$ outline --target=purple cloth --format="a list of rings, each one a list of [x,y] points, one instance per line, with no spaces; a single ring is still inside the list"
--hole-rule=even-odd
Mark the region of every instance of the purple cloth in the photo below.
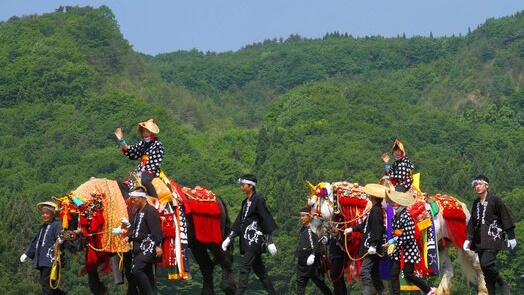
[[[391,239],[393,235],[392,225],[392,221],[394,216],[394,211],[391,205],[387,204],[386,207],[385,212],[387,224],[386,223],[386,228],[387,240]],[[384,280],[390,280],[391,278],[390,272],[391,266],[391,260],[388,256],[380,261],[380,270],[381,278]]]

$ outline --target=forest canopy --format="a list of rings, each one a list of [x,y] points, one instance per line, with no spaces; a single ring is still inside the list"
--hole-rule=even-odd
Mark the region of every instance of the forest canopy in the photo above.
[[[518,12],[511,16],[488,20],[465,36],[439,37],[386,38],[379,36],[356,38],[348,34],[328,33],[321,39],[307,39],[295,34],[284,40],[269,40],[249,45],[235,52],[179,51],[150,56],[137,53],[123,36],[110,7],[67,7],[46,14],[12,18],[0,24],[0,121],[4,130],[0,135],[0,184],[5,196],[0,201],[0,212],[5,225],[0,230],[0,288],[13,295],[38,293],[37,275],[28,264],[20,265],[18,258],[41,222],[36,207],[36,203],[69,193],[92,176],[114,179],[124,179],[136,165],[122,156],[113,132],[121,126],[128,142],[138,141],[135,124],[153,117],[157,120],[166,152],[163,168],[169,177],[186,186],[204,185],[224,197],[233,218],[237,214],[243,197],[236,181],[241,174],[253,172],[259,177],[259,187],[279,225],[275,240],[280,253],[278,259],[266,259],[279,294],[292,294],[294,289],[294,253],[299,224],[293,212],[304,206],[308,190],[307,183],[350,181],[362,184],[376,182],[383,174],[382,152],[390,152],[394,139],[401,139],[422,178],[421,189],[430,194],[450,194],[469,206],[476,196],[469,183],[476,174],[486,174],[491,180],[490,189],[507,203],[517,224],[517,240],[522,237],[524,186],[519,176],[524,174],[524,13]],[[524,266],[522,246],[514,252],[504,251],[499,262],[515,293],[522,292],[521,270]],[[69,255],[62,284],[72,294],[88,294],[87,277],[78,277],[83,255]],[[159,281],[162,293],[193,294],[199,290],[199,273],[193,262],[194,279],[188,283]],[[455,294],[474,294],[474,287],[466,285],[460,273],[453,278]],[[123,289],[106,276],[105,281],[115,294],[123,293]],[[254,294],[264,294],[254,283]]]

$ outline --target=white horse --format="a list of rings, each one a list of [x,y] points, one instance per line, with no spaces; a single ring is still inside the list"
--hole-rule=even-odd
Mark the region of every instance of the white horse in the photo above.
[[[439,211],[433,216],[433,223],[435,230],[437,241],[441,241],[439,252],[440,263],[439,268],[441,279],[438,287],[437,294],[442,295],[451,295],[451,280],[453,276],[452,262],[448,252],[450,246],[457,246],[462,273],[468,282],[478,286],[478,295],[488,295],[477,255],[471,251],[464,251],[462,247],[465,237],[465,228],[470,215],[466,205],[455,198],[448,196],[437,195],[429,197],[425,194],[412,190],[413,197],[426,202],[426,209],[432,206]],[[315,186],[308,182],[310,189],[307,205],[314,218],[312,225],[318,231],[336,230],[341,231],[348,226],[352,226],[364,219],[371,206],[367,196],[361,191],[362,187],[356,183],[344,182],[329,183],[321,182]],[[357,239],[346,243],[346,250],[350,257],[357,257],[359,243]],[[348,267],[355,269],[359,266],[352,260]],[[333,220],[341,220],[341,216],[343,221],[333,222]]]

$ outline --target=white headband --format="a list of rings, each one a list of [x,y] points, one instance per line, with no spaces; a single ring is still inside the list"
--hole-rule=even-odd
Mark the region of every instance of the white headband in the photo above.
[[[238,182],[241,183],[252,185],[255,187],[256,186],[256,182],[249,180],[241,178],[240,179],[239,177]]]
[[[474,187],[475,187],[477,183],[482,183],[486,185],[489,185],[489,183],[484,180],[478,179],[474,180],[473,180],[471,184],[473,188]]]
[[[145,197],[147,196],[145,192],[140,191],[136,190],[138,191],[133,191],[129,193],[129,196],[132,197]]]

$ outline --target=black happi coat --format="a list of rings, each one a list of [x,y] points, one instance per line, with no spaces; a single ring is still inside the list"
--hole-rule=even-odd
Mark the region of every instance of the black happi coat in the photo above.
[[[157,210],[147,202],[144,207],[135,213],[131,227],[126,234],[133,243],[133,250],[132,250],[134,259],[138,261],[155,262],[159,262],[156,254],[155,247],[157,246],[161,247],[164,238],[160,221],[160,216]]]
[[[358,225],[353,228],[354,231],[358,231],[362,233],[360,246],[358,255],[361,257],[368,252],[369,247],[373,246],[377,249],[377,253],[381,253],[382,246],[386,241],[386,229],[384,223],[384,217],[382,207],[380,202],[374,205],[371,209],[368,216],[364,222]]]
[[[296,252],[298,259],[298,263],[297,272],[299,276],[314,275],[318,274],[321,267],[320,260],[320,249],[318,240],[318,236],[308,227],[303,226],[300,231],[299,235],[297,248]],[[315,261],[312,265],[308,266],[307,263],[307,259],[311,254],[315,254]]]
[[[264,243],[264,236],[272,233],[277,227],[276,223],[273,218],[266,205],[264,197],[258,194],[253,194],[249,199],[249,203],[247,198],[243,200],[241,209],[232,227],[232,237],[239,235],[240,237],[240,253],[243,253],[247,251],[255,253],[262,253],[264,250],[262,246]]]
[[[314,254],[320,253],[320,249],[317,235],[309,227],[303,226],[300,231],[299,235],[297,248],[296,252],[297,252],[298,261],[299,265],[306,265],[309,255]]]
[[[40,226],[36,235],[33,239],[29,247],[24,252],[29,258],[33,259],[33,268],[47,267],[51,267],[55,259],[55,243],[62,229],[61,223],[57,220],[52,220],[49,224],[45,224],[45,223]]]
[[[468,223],[467,228],[468,240],[472,241],[472,250],[483,250],[487,249],[496,250],[500,250],[506,248],[505,238],[505,234],[507,234],[509,239],[515,239],[514,229],[515,225],[507,208],[500,198],[488,192],[484,204],[481,205],[480,198],[475,199],[471,212],[471,217]]]

